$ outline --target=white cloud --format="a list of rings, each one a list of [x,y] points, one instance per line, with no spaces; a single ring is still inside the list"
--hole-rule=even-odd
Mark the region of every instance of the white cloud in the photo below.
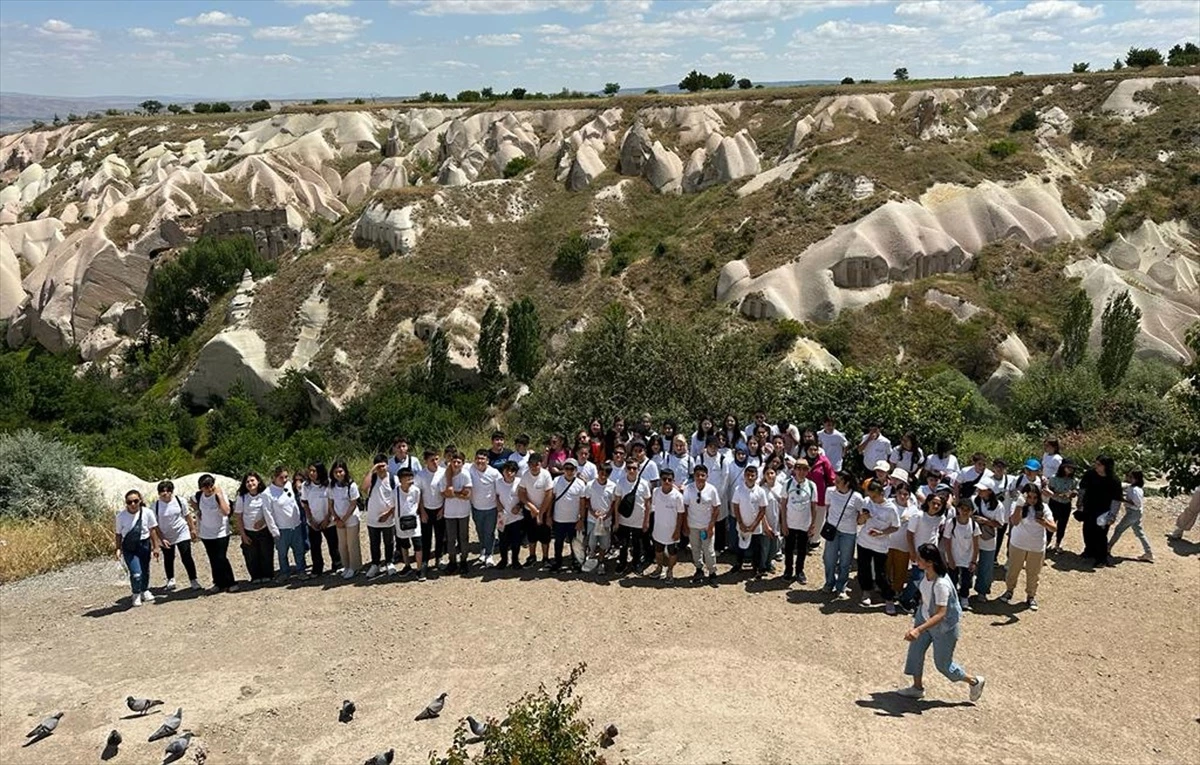
[[[202,13],[192,17],[185,17],[177,19],[175,23],[184,26],[208,26],[223,27],[248,26],[252,23],[248,19],[221,11],[215,10]]]
[[[143,27],[134,27],[128,29],[127,32],[133,38],[141,40],[151,40],[157,38],[157,33],[153,30]]]
[[[435,65],[449,68],[462,69],[478,69],[479,67],[475,64],[465,62],[457,60],[445,60],[436,63]]]
[[[400,55],[406,52],[404,46],[392,43],[378,42],[373,42],[362,48],[362,55],[376,57],[395,56]]]
[[[466,37],[465,39],[478,45],[494,47],[502,47],[519,45],[522,40],[521,35],[516,33],[509,33],[507,34],[485,34]]]
[[[327,10],[347,7],[353,4],[353,0],[278,0],[284,5],[294,7],[318,7]]]
[[[345,42],[355,38],[360,32],[373,22],[369,19],[329,12],[322,12],[305,16],[300,24],[291,26],[273,26],[256,29],[252,34],[255,39],[275,40],[292,42],[298,45],[318,45]]]
[[[42,36],[57,41],[68,43],[83,44],[97,42],[99,38],[95,31],[76,27],[69,23],[58,19],[49,19],[37,28],[37,33]]]
[[[706,19],[711,21],[739,23],[772,21],[791,19],[807,13],[883,4],[889,0],[807,0],[802,2],[797,0],[717,0],[703,7],[685,9],[676,15],[683,18]]]
[[[1159,16],[1164,15],[1190,15],[1194,20],[1200,13],[1200,0],[1138,0],[1134,5],[1139,12],[1149,15]]]
[[[279,64],[295,64],[300,63],[304,60],[285,53],[280,54],[274,54],[264,55],[262,59],[264,63]]]
[[[235,48],[245,39],[240,35],[228,33],[214,33],[201,38],[201,41],[209,47],[221,49],[230,49]]]
[[[1038,29],[1027,35],[1027,39],[1034,42],[1054,42],[1062,40],[1062,36],[1042,29]]]
[[[911,26],[894,24],[858,23],[846,21],[827,21],[815,27],[812,31],[815,36],[831,39],[860,39],[875,38],[885,36],[896,36],[900,37],[921,35],[927,33],[924,29]]]
[[[908,0],[897,5],[895,9],[896,15],[911,17],[934,23],[955,24],[981,20],[989,16],[990,12],[987,6],[976,0]]]
[[[553,10],[558,10],[576,13],[584,13],[591,10],[591,3],[578,0],[389,0],[391,5],[410,8],[419,15],[437,16],[446,15],[508,15],[537,13]]]
[[[535,28],[535,31],[540,34],[551,35],[564,35],[569,33],[571,31],[566,27],[559,24],[543,24]]]
[[[1075,0],[1034,0],[1023,7],[997,14],[994,18],[1000,22],[1034,22],[1043,21],[1082,22],[1093,21],[1105,15],[1103,5],[1084,6]]]

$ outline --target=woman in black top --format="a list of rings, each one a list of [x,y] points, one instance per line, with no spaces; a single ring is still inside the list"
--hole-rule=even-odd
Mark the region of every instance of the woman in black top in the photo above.
[[[1110,457],[1101,454],[1080,481],[1078,506],[1083,528],[1084,547],[1083,557],[1093,559],[1097,566],[1109,566],[1108,545],[1108,525],[1101,526],[1096,522],[1099,517],[1108,513],[1115,503],[1123,498],[1121,485],[1115,474],[1114,460]]]

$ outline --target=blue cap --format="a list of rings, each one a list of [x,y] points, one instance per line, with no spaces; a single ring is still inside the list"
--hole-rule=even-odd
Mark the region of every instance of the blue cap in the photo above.
[[[1024,465],[1025,469],[1032,471],[1040,471],[1042,467],[1040,461],[1034,458],[1029,458]]]

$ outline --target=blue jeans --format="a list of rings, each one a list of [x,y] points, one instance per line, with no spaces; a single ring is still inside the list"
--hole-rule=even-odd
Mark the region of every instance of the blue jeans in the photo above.
[[[487,558],[493,554],[496,539],[497,511],[495,507],[484,509],[472,507],[472,517],[480,545],[480,554],[482,558]]]
[[[129,571],[132,594],[138,595],[149,589],[149,584],[151,549],[151,544],[148,539],[142,541],[137,551],[132,554],[126,551],[122,551],[125,563]]]
[[[924,575],[920,568],[916,566],[911,566],[908,581],[904,589],[899,598],[899,602],[902,607],[910,610],[915,608],[918,599],[919,591],[919,584]]]
[[[304,540],[307,535],[305,527],[299,526],[289,529],[280,529],[280,535],[275,541],[280,576],[287,576],[294,573],[303,573],[305,568]],[[288,551],[291,551],[294,565],[289,568],[288,559]]]
[[[847,586],[850,570],[856,546],[856,534],[839,531],[834,540],[827,540],[823,553],[825,572],[825,582],[823,588],[835,592],[843,591]]]
[[[1151,555],[1152,551],[1142,525],[1143,511],[1133,508],[1127,508],[1121,520],[1114,526],[1109,544],[1110,548],[1114,547],[1117,541],[1126,529],[1132,528],[1134,534],[1142,545],[1144,554]]]
[[[966,678],[966,672],[962,667],[953,661],[953,654],[958,637],[958,630],[954,629],[944,633],[935,634],[931,631],[922,632],[915,640],[909,643],[904,673],[913,677],[923,675],[925,656],[930,646],[933,646],[935,666],[939,672],[953,682],[961,681]],[[914,621],[918,627],[921,621]]]
[[[980,549],[977,563],[975,589],[977,594],[985,597],[989,595],[993,580],[997,551]]]

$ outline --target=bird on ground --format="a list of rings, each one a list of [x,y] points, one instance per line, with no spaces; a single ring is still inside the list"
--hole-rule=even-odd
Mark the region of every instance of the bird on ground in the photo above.
[[[600,744],[601,748],[607,748],[613,746],[614,740],[619,733],[619,731],[616,725],[611,722],[604,730],[601,735]]]
[[[118,731],[114,729],[108,735],[105,746],[101,755],[102,760],[112,759],[118,752],[119,747],[123,740],[121,735]]]
[[[132,696],[128,696],[126,700],[127,707],[132,711],[138,713],[145,714],[150,711],[153,707],[161,705],[165,702],[161,700],[144,698],[136,698]]]
[[[340,709],[338,717],[339,722],[344,723],[349,723],[353,718],[356,711],[356,705],[351,700],[344,700]]]
[[[183,734],[173,739],[167,746],[165,752],[168,758],[177,759],[183,756],[189,747],[194,733],[186,730]]]
[[[363,765],[391,765],[394,758],[394,749],[390,749],[384,752],[378,753],[364,761]]]
[[[479,738],[483,738],[487,736],[490,731],[490,727],[485,723],[480,722],[472,716],[467,716],[466,719],[470,730],[473,735]]]
[[[448,693],[443,692],[426,706],[414,719],[418,721],[429,719],[437,718],[443,710],[446,698]]]
[[[183,712],[182,708],[178,708],[173,715],[166,717],[160,726],[148,739],[148,741],[155,741],[163,738],[167,738],[176,734],[181,726]]]
[[[32,730],[26,736],[27,739],[33,739],[29,743],[45,738],[53,733],[64,713],[62,712],[57,712],[52,715],[44,719]]]

